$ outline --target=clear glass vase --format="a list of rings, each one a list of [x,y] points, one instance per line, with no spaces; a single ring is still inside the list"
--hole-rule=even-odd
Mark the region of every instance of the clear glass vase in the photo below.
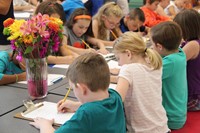
[[[47,85],[47,80],[48,82],[47,75],[48,75],[47,68],[47,63],[46,58],[28,59],[26,57],[26,65],[27,79],[28,89],[28,93],[31,99],[41,99],[45,97],[46,97],[47,93],[48,86]]]

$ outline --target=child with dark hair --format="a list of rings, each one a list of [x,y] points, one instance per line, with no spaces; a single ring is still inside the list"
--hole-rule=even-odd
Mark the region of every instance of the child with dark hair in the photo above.
[[[150,29],[151,40],[153,44],[153,48],[162,56],[163,65],[162,84],[162,102],[165,109],[167,113],[168,121],[168,127],[171,129],[178,129],[182,128],[186,121],[187,109],[188,90],[187,89],[186,68],[186,56],[182,49],[179,46],[182,38],[182,34],[181,29],[179,25],[173,22],[163,22],[159,24]]]
[[[67,37],[65,41],[66,41],[66,45],[67,44],[74,47],[78,48],[82,48],[83,49],[87,52],[89,50],[85,48],[87,48],[91,51],[90,47],[87,43],[94,45],[92,46],[96,46],[100,49],[98,51],[103,54],[107,54],[108,52],[105,48],[104,43],[99,39],[94,38],[93,35],[91,23],[92,18],[87,10],[88,9],[82,8],[78,8],[72,13],[68,22],[67,25],[65,32],[66,37]],[[92,51],[94,52],[97,51],[93,49]]]
[[[183,34],[183,39],[184,41],[181,46],[186,55],[187,59],[187,71],[188,91],[188,109],[189,111],[193,111],[200,110],[200,72],[199,68],[200,64],[200,14],[195,10],[191,9],[187,9],[177,14],[175,18],[174,19],[175,22],[179,24],[182,30]]]
[[[65,110],[76,111],[70,120],[64,123],[61,127],[56,130],[52,127],[53,120],[48,120],[41,118],[36,118],[33,122],[29,123],[37,128],[39,128],[41,133],[67,133],[65,132],[74,133],[126,133],[126,128],[125,119],[122,100],[119,94],[114,90],[108,88],[110,81],[109,67],[108,67],[107,63],[104,58],[100,55],[95,53],[89,53],[79,56],[69,67],[67,73],[67,78],[68,76],[70,86],[73,90],[79,102],[76,102],[68,100],[64,103],[62,99],[58,103],[58,111],[61,113],[67,111]]]
[[[59,3],[55,2],[47,1],[43,1],[45,2],[40,3],[36,9],[35,12],[35,14],[41,13],[42,14],[47,14],[52,17],[60,18],[63,22],[64,26],[65,25],[66,19],[65,14],[63,8]]]
[[[145,15],[145,21],[144,25],[148,27],[152,27],[160,23],[161,22],[168,21],[171,19],[168,17],[159,15],[159,14],[154,11],[157,9],[158,5],[161,0],[144,0],[144,6],[140,8],[143,10],[143,11]]]
[[[50,16],[51,17],[59,18],[63,21],[63,25],[65,24],[66,20],[65,14],[63,8],[59,3],[55,2],[47,1],[43,1],[45,2],[40,3],[37,8],[35,12],[35,14],[41,13],[42,14],[46,14]],[[78,54],[72,51],[67,47],[65,46],[64,41],[62,41],[62,45],[59,48],[58,54],[57,52],[56,54],[58,55],[51,55],[47,57],[48,64],[70,64],[77,56],[78,58]]]
[[[136,8],[131,10],[130,11],[130,12],[121,19],[119,27],[121,32],[121,34],[127,31],[141,32],[145,32],[147,33],[149,29],[150,28],[148,28],[143,25],[145,21],[145,17],[143,12],[140,8]]]
[[[25,63],[23,62],[19,62],[16,58],[15,52],[12,53],[14,54],[9,54],[8,52],[4,51],[0,51],[0,85],[6,85],[4,84],[14,83],[20,81],[25,81],[26,79],[26,72],[24,72],[25,70]]]

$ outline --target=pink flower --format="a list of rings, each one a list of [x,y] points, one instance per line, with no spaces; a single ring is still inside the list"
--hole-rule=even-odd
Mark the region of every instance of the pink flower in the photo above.
[[[11,49],[14,50],[16,49],[15,42],[15,40],[11,40]]]
[[[16,57],[17,60],[21,62],[23,58],[22,55],[21,51],[20,53],[19,51],[18,54]]]
[[[60,19],[57,19],[51,18],[47,15],[43,15],[39,13],[28,20],[27,21],[23,20],[19,21],[20,20],[15,20],[12,25],[6,24],[5,25],[8,30],[13,32],[5,32],[4,34],[9,36],[9,38],[11,42],[11,47],[12,49],[17,51],[18,53],[17,58],[18,60],[22,60],[22,56],[26,58],[43,58],[47,56],[53,52],[57,52],[61,43],[62,37],[62,31],[63,27]],[[15,27],[10,27],[13,25]]]

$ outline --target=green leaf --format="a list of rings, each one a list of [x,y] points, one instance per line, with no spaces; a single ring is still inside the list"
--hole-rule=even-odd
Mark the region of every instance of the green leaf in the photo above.
[[[3,34],[8,36],[9,34],[10,36],[10,32],[9,28],[4,28],[3,30]]]
[[[33,51],[33,47],[29,46],[26,48],[24,55],[25,54],[27,54],[32,52]]]

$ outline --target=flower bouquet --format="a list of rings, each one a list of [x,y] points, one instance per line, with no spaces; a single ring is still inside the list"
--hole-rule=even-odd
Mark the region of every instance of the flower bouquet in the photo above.
[[[24,57],[26,61],[26,67],[28,86],[29,95],[33,98],[41,98],[46,96],[47,92],[47,70],[46,57],[49,55],[57,52],[61,43],[62,39],[63,22],[60,19],[56,18],[50,17],[47,15],[43,15],[39,13],[39,14],[26,21],[22,19],[23,20],[15,20],[11,18],[8,18],[8,19],[4,21],[4,29],[3,33],[8,36],[7,40],[10,40],[11,44],[11,48],[15,51],[16,51],[17,56],[16,57],[20,62],[23,58],[21,57]]]

